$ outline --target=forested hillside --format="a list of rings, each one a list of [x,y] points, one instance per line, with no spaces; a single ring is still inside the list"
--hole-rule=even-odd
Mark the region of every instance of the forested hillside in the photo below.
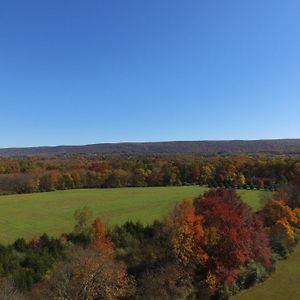
[[[300,139],[277,139],[272,140],[244,140],[222,141],[182,141],[160,142],[130,143],[107,143],[78,146],[35,147],[23,148],[4,148],[0,149],[0,156],[19,156],[42,155],[84,154],[104,153],[117,154],[149,154],[172,153],[197,153],[208,154],[249,153],[296,154],[300,154]]]

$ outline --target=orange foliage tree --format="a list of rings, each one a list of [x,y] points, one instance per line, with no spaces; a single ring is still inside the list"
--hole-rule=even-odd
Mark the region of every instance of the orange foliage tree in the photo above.
[[[265,227],[271,227],[276,224],[278,220],[286,219],[286,220],[292,227],[296,227],[298,223],[298,219],[296,214],[295,213],[284,201],[278,200],[273,200],[269,202],[265,205],[265,207],[261,210],[260,214],[263,219]]]
[[[167,221],[168,226],[171,231],[171,238],[170,238],[172,250],[175,256],[184,267],[194,267],[198,264],[204,262],[209,258],[203,249],[203,246],[207,244],[207,239],[205,231],[203,227],[203,217],[195,214],[195,209],[190,201],[184,199],[180,204],[176,206],[174,210],[169,217]]]
[[[93,223],[94,235],[95,233],[94,238],[92,241],[92,247],[96,249],[100,249],[104,251],[111,252],[113,252],[113,244],[111,239],[107,237],[106,236],[106,230],[105,226],[98,216]]]
[[[272,200],[266,204],[260,213],[264,222],[264,225],[269,229],[270,235],[271,244],[273,251],[277,253],[283,257],[287,257],[291,251],[293,247],[296,242],[296,234],[299,229],[299,212],[297,208],[293,210],[282,200]]]

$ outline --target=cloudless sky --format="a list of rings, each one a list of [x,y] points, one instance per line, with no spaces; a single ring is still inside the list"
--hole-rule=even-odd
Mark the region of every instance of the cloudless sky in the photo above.
[[[102,142],[175,140],[291,138],[300,138],[300,0],[252,0],[190,0],[186,1],[164,0],[0,0],[0,147],[95,143]]]

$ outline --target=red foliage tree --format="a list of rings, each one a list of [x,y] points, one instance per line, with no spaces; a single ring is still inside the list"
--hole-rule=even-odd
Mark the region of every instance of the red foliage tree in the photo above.
[[[241,201],[240,197],[232,190],[219,189],[209,191],[199,198],[195,199],[194,203],[196,210],[196,214],[204,216],[204,225],[208,232],[208,244],[205,249],[208,254],[207,266],[209,273],[216,277],[217,283],[233,283],[237,278],[239,274],[239,269],[251,260],[259,261],[268,267],[270,263],[270,253],[267,236],[263,229],[261,222],[253,215],[249,207]],[[258,241],[262,244],[257,245]]]

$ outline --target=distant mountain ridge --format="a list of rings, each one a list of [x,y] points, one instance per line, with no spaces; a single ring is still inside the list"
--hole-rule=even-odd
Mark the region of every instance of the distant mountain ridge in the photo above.
[[[230,140],[208,141],[179,141],[157,142],[135,142],[113,143],[105,143],[74,146],[46,146],[38,147],[16,148],[0,148],[0,156],[5,157],[17,156],[50,155],[86,154],[133,154],[137,155],[158,154],[240,154],[254,154],[259,153],[282,154],[291,154],[296,155],[300,154],[300,139],[273,139],[271,140]]]

